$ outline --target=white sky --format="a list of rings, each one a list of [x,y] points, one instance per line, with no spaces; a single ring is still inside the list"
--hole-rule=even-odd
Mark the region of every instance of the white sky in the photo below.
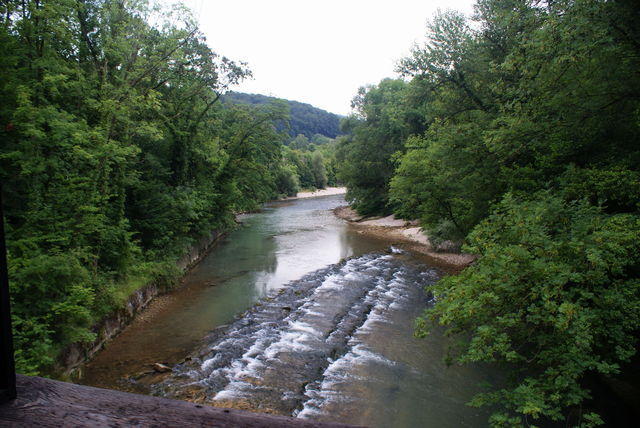
[[[395,76],[394,69],[397,61],[408,54],[413,44],[424,40],[426,21],[439,9],[456,9],[467,14],[472,12],[473,0],[313,0],[183,0],[199,18],[200,26],[213,50],[234,60],[246,61],[255,77],[232,89],[241,92],[256,93],[305,102],[338,114],[347,114],[350,110],[350,101],[360,86],[379,82],[382,78]]]

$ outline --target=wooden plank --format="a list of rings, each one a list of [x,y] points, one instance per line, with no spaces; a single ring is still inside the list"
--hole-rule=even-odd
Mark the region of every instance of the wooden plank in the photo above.
[[[52,427],[125,427],[129,426],[148,427],[316,427],[346,427],[347,425],[306,421],[295,418],[204,406],[188,402],[103,389],[40,378],[18,375],[17,380],[18,398],[8,403],[0,404],[0,427],[22,427],[29,426]]]

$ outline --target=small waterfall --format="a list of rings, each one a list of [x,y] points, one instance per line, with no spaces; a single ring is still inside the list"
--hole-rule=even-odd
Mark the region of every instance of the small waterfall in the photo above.
[[[363,399],[358,385],[373,382],[380,371],[391,370],[386,379],[413,375],[416,370],[406,363],[394,360],[393,349],[384,350],[398,335],[410,337],[411,331],[404,322],[400,330],[396,322],[399,317],[409,321],[429,303],[423,288],[438,279],[436,272],[425,267],[404,261],[402,256],[387,254],[369,254],[317,271],[289,284],[278,293],[264,299],[230,325],[219,328],[210,334],[202,347],[183,363],[176,367],[171,377],[155,387],[156,394],[210,404],[321,419],[327,414],[349,408],[349,401]]]

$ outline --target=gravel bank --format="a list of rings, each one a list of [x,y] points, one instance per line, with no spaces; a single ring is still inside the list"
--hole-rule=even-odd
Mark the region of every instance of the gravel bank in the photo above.
[[[431,244],[427,236],[423,234],[417,221],[408,221],[397,219],[392,215],[387,217],[369,219],[365,219],[348,206],[337,207],[333,212],[336,216],[347,221],[361,233],[376,237],[393,241],[406,247],[410,250],[424,255],[437,265],[451,271],[459,271],[470,265],[477,258],[473,255],[444,251],[436,251]]]
[[[295,197],[289,198],[292,199],[311,198],[315,197],[336,195],[341,194],[346,194],[346,187],[328,187],[324,189],[319,189],[315,191],[311,192],[307,191],[303,192],[299,192]]]

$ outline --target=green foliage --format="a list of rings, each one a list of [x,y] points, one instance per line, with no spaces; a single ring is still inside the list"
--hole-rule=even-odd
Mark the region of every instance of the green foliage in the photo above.
[[[311,160],[315,187],[320,188],[325,188],[328,182],[326,169],[324,163],[323,156],[319,153],[314,153]]]
[[[579,405],[590,393],[580,385],[585,372],[608,374],[618,373],[620,362],[628,361],[635,352],[635,334],[640,326],[640,241],[640,216],[629,214],[606,215],[599,209],[584,202],[569,203],[543,192],[531,200],[520,200],[508,194],[491,215],[469,234],[467,250],[480,256],[478,261],[459,275],[443,278],[432,290],[439,304],[426,312],[418,330],[422,335],[429,329],[427,319],[446,326],[450,335],[469,331],[470,337],[451,351],[459,363],[500,362],[512,367],[515,375],[511,383],[493,392],[477,395],[472,405],[503,405],[511,418],[519,415],[537,420],[544,417],[554,420],[564,420],[566,408]],[[507,417],[495,415],[494,423]]]
[[[338,184],[335,169],[335,147],[333,138],[337,136],[339,132],[338,125],[340,120],[338,116],[313,107],[307,104],[260,95],[231,92],[224,95],[224,102],[230,106],[254,105],[260,108],[275,102],[286,103],[289,110],[289,117],[272,118],[278,132],[287,131],[291,138],[285,143],[290,150],[286,150],[284,156],[285,167],[277,173],[276,181],[278,182],[276,192],[281,195],[293,196],[301,189],[311,189],[324,188],[328,185],[333,186]],[[291,176],[291,171],[295,171],[297,177]]]
[[[291,197],[292,196],[296,196],[300,189],[300,181],[298,177],[297,171],[294,165],[284,165],[280,170],[276,178],[276,187],[279,194],[282,195]]]
[[[233,208],[237,211],[246,211],[256,209],[260,203],[274,198],[278,195],[276,183],[278,171],[283,163],[283,147],[282,142],[285,137],[274,129],[274,121],[283,120],[287,117],[288,107],[283,103],[276,103],[256,109],[241,105],[233,105],[225,110],[226,122],[231,125],[224,130],[225,150],[229,155],[225,168],[225,173],[234,177],[234,191],[238,192],[234,199]]]
[[[464,115],[468,121],[459,124],[435,121],[423,137],[413,136],[406,141],[408,151],[402,158],[390,185],[390,201],[398,215],[405,218],[419,218],[423,226],[429,230],[431,238],[454,239],[461,239],[483,218],[489,213],[490,205],[505,187],[504,182],[498,178],[499,167],[494,158],[480,143],[486,116],[483,112],[475,112]]]
[[[14,257],[10,253],[10,274],[12,281],[12,307],[14,315],[14,336],[16,344],[16,362],[21,371],[28,374],[37,374],[42,365],[52,363],[58,350],[62,347],[71,343],[91,340],[95,337],[88,329],[93,319],[90,309],[94,299],[94,278],[84,265],[81,255],[69,253],[65,254],[41,254],[37,250],[33,253],[25,251],[23,257]]]
[[[350,135],[339,140],[336,157],[338,161],[338,178],[348,186],[347,198],[356,210],[365,215],[385,212],[389,211],[388,202],[389,183],[394,171],[394,164],[392,157],[395,153],[403,150],[404,139],[408,136],[408,127],[405,120],[405,113],[402,107],[403,98],[407,85],[401,80],[384,79],[378,86],[360,88],[359,93],[351,103],[358,113],[342,122],[343,131]]]
[[[327,186],[335,186],[339,184],[336,176],[335,167],[335,144],[333,140],[321,146],[317,147],[313,144],[306,145],[306,149],[296,149],[292,143],[285,150],[285,162],[290,164],[292,168],[296,171],[298,184],[301,189],[311,189],[324,188]],[[302,139],[308,141],[305,136],[298,136],[295,140]]]
[[[31,374],[45,373],[65,345],[92,340],[91,326],[103,315],[123,304],[132,291],[152,281],[168,287],[176,278],[175,262],[189,244],[207,232],[232,226],[234,212],[256,208],[260,202],[297,191],[296,171],[283,152],[288,136],[276,129],[276,124],[287,121],[289,107],[283,102],[258,106],[223,106],[217,101],[228,88],[251,74],[244,65],[220,56],[209,48],[185,7],[137,1],[92,0],[72,1],[32,0],[1,3],[0,42],[0,140],[0,177],[3,182],[18,371]]]
[[[568,0],[549,2],[514,0],[477,0],[473,26],[459,12],[439,12],[428,25],[428,39],[397,65],[406,82],[399,82],[394,92],[390,79],[360,91],[354,100],[357,114],[343,122],[345,133],[338,148],[339,175],[348,186],[351,203],[362,214],[383,214],[392,209],[399,217],[419,219],[433,242],[448,239],[465,241],[481,258],[459,276],[443,279],[435,289],[439,299],[427,317],[419,320],[419,331],[424,333],[432,321],[443,323],[462,345],[452,353],[463,363],[478,361],[501,362],[513,371],[514,383],[474,399],[474,405],[492,405],[498,409],[490,421],[500,427],[563,419],[570,411],[579,412],[590,393],[582,387],[585,376],[596,373],[610,375],[635,352],[638,334],[638,219],[640,204],[640,48],[640,11],[634,1]],[[602,422],[598,414],[581,414],[582,426],[592,426]]]
[[[303,151],[309,150],[310,146],[310,142],[308,138],[303,134],[298,134],[294,139],[289,142],[288,146],[293,149]]]
[[[284,100],[257,94],[250,94],[235,92],[230,92],[224,95],[225,102],[230,103],[238,103],[254,105],[258,106],[271,103],[278,100],[285,101],[289,106],[291,112],[289,120],[279,122],[277,128],[280,131],[287,130],[289,134],[292,138],[302,134],[308,139],[314,140],[314,144],[321,144],[322,137],[330,139],[338,137],[339,131],[339,126],[340,116],[323,110],[305,103],[288,100]],[[320,141],[316,135],[321,136]]]

